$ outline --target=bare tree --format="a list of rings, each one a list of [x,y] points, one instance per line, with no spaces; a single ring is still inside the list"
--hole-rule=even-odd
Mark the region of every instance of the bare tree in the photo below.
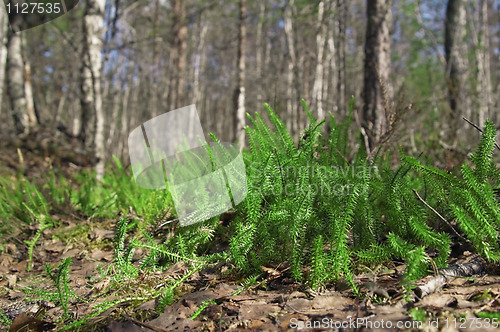
[[[286,92],[286,98],[287,112],[286,123],[289,130],[291,130],[294,134],[298,132],[297,127],[298,126],[297,119],[297,108],[296,97],[297,91],[293,90],[297,63],[297,60],[295,48],[295,42],[293,24],[293,20],[294,0],[290,0],[285,8],[284,15],[284,29],[288,53],[287,87]]]
[[[198,31],[196,53],[194,56],[193,71],[193,103],[197,104],[201,101],[202,93],[200,83],[200,79],[201,75],[205,68],[206,62],[206,38],[208,27],[208,23],[201,12],[200,18],[198,25]]]
[[[384,102],[385,95],[388,84],[390,69],[390,30],[389,32],[391,17],[391,0],[367,0],[367,16],[368,20],[366,30],[364,73],[364,91],[363,123],[363,127],[368,137],[369,147],[370,151],[377,141],[386,130],[386,106]]]
[[[316,38],[316,68],[314,82],[313,87],[313,91],[314,105],[317,111],[318,119],[324,119],[323,100],[323,81],[324,63],[323,65],[325,42],[327,29],[324,21],[325,1],[320,1],[318,8],[318,18]]]
[[[173,78],[174,84],[171,85],[170,102],[171,100],[171,109],[182,107],[182,101],[184,97],[184,83],[186,68],[187,29],[186,20],[186,1],[180,0],[174,0],[173,7],[173,11],[174,19],[173,24],[174,46],[172,53],[172,59],[175,67],[174,71],[175,73]]]
[[[246,13],[245,0],[239,0],[239,25],[238,44],[237,61],[238,65],[237,74],[237,86],[234,92],[233,102],[235,111],[234,138],[242,149],[245,145],[245,134],[244,129],[246,121],[245,120],[245,73],[246,29]]]
[[[38,120],[35,111],[35,106],[33,96],[33,89],[31,75],[31,67],[30,62],[26,59],[24,59],[24,85],[26,101],[26,110],[28,117],[29,124],[30,128],[34,127],[38,124]]]
[[[479,3],[479,20],[478,18],[479,25],[477,33],[476,57],[477,61],[477,80],[476,87],[478,94],[478,101],[479,121],[480,125],[483,125],[485,121],[491,117],[490,111],[492,103],[491,93],[492,93],[490,69],[490,55],[488,15],[488,0],[481,0]]]
[[[82,64],[81,73],[81,94],[80,101],[82,110],[81,137],[83,144],[93,150],[97,159],[96,170],[99,179],[104,175],[105,157],[105,149],[104,126],[105,117],[102,106],[101,75],[101,55],[103,43],[102,36],[103,31],[105,0],[87,0],[83,20],[83,30]]]
[[[7,91],[11,106],[15,129],[18,134],[21,133],[29,132],[29,118],[27,110],[27,101],[25,93],[24,64],[22,53],[22,32],[14,32],[11,30],[8,31],[7,58]]]
[[[337,0],[338,21],[338,32],[337,53],[336,51],[337,59],[336,59],[338,66],[337,92],[338,108],[342,111],[340,112],[345,112],[346,104],[346,91],[345,87],[346,73],[346,64],[345,60],[346,52],[346,25],[347,7],[346,0]]]
[[[337,58],[336,54],[337,52],[336,37],[338,21],[337,18],[337,6],[336,1],[329,0],[329,8],[328,10],[331,14],[325,17],[328,26],[327,35],[327,45],[325,59],[326,66],[324,68],[324,77],[323,98],[327,103],[333,98],[333,100],[338,99],[337,92]],[[337,114],[338,108],[338,103],[335,101],[332,107],[328,104],[328,108]],[[328,124],[327,128],[329,128]]]
[[[160,5],[159,0],[154,0],[153,26],[153,45],[152,56],[151,77],[152,81],[151,88],[151,96],[152,94],[151,103],[151,112],[153,117],[158,114],[159,100],[158,96],[159,74],[159,46],[160,42],[159,29],[159,9]]]
[[[447,65],[447,79],[448,97],[451,113],[449,118],[451,126],[450,137],[454,142],[458,124],[457,120],[464,116],[470,118],[470,104],[466,88],[468,73],[468,67],[466,58],[467,54],[467,50],[465,45],[466,27],[466,12],[463,0],[449,0],[447,4],[445,28],[445,54]]]
[[[0,12],[0,119],[2,112],[2,105],[4,89],[5,75],[7,55],[7,44],[8,22],[8,17],[6,11],[2,9]]]
[[[263,70],[262,72],[263,67],[263,63],[262,58],[265,41],[263,37],[263,30],[264,20],[266,16],[266,6],[267,8],[266,2],[260,2],[258,19],[256,35],[256,62],[257,84],[258,84],[257,89],[257,103],[259,107],[262,103],[263,82],[262,78]]]

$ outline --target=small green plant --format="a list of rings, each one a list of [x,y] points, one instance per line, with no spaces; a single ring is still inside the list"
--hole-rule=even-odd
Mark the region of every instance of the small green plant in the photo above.
[[[430,165],[425,165],[415,158],[403,156],[403,162],[422,175],[428,190],[427,195],[437,210],[441,210],[448,227],[452,227],[447,220],[456,220],[462,232],[484,258],[492,262],[500,262],[500,243],[497,235],[500,230],[500,205],[493,189],[499,185],[500,173],[492,159],[496,133],[494,125],[490,121],[486,121],[482,137],[476,152],[471,157],[474,168],[465,162],[461,168],[461,177],[444,171]]]
[[[7,326],[10,326],[12,322],[6,315],[1,312],[0,313],[0,323]]]
[[[55,270],[49,265],[46,265],[46,271],[49,277],[54,283],[57,291],[57,295],[65,316],[69,315],[68,314],[68,304],[70,300],[74,295],[70,287],[69,282],[69,272],[70,266],[72,262],[71,258],[65,258]]]
[[[411,308],[409,311],[410,316],[412,320],[416,321],[425,322],[427,316],[427,312],[422,308]]]
[[[480,318],[484,318],[495,319],[496,321],[497,324],[500,319],[500,312],[495,312],[481,311],[483,312],[478,312],[477,311],[476,316]],[[494,325],[492,320],[492,326],[495,327]],[[498,324],[495,325],[497,325],[496,327],[498,327]]]
[[[231,236],[229,250],[230,259],[244,274],[252,274],[267,264],[290,263],[292,277],[298,281],[307,281],[314,289],[329,281],[345,279],[357,290],[352,278],[358,262],[367,265],[384,264],[397,257],[406,263],[404,285],[411,288],[411,282],[427,274],[433,264],[437,268],[446,266],[450,252],[451,234],[457,233],[449,224],[435,228],[435,211],[440,211],[451,220],[457,218],[462,234],[458,240],[469,239],[479,253],[491,261],[498,261],[499,245],[497,236],[500,224],[500,209],[493,191],[499,178],[499,171],[492,161],[495,132],[491,123],[487,122],[479,147],[471,160],[475,167],[463,164],[461,178],[423,163],[419,159],[403,155],[401,167],[392,170],[382,156],[367,157],[363,141],[358,133],[358,149],[353,151],[348,143],[349,131],[354,104],[351,99],[349,115],[340,124],[330,115],[331,131],[327,137],[322,136],[321,127],[325,121],[316,121],[304,102],[303,106],[311,122],[296,146],[283,123],[269,106],[265,105],[272,127],[268,127],[259,114],[249,118],[251,126],[246,128],[250,145],[249,153],[245,154],[248,194],[239,207],[240,214],[230,225]],[[430,258],[430,250],[437,252],[437,256]]]
[[[311,268],[310,281],[312,289],[318,289],[321,285],[326,279],[327,273],[327,267],[325,263],[327,262],[326,258],[327,252],[326,254],[324,247],[323,238],[320,234],[314,241],[312,248]]]
[[[214,305],[218,304],[213,300],[209,300],[207,301],[203,301],[199,308],[197,309],[195,313],[190,316],[191,319],[194,319],[200,315],[208,306],[212,304]]]
[[[25,243],[28,244],[28,257],[27,272],[31,271],[32,266],[33,252],[36,243],[44,231],[53,225],[49,222],[48,223],[49,216],[44,214],[38,214],[33,211],[29,206],[25,204],[25,207],[33,216],[39,223],[39,228],[31,240],[26,240]]]
[[[16,219],[21,221],[28,225],[32,225],[34,215],[43,215],[48,216],[50,208],[49,204],[37,185],[33,184],[21,174],[19,174],[16,179],[6,178],[0,177],[0,217],[2,222],[9,223]]]
[[[122,277],[126,276],[131,277],[137,276],[138,270],[132,263],[133,254],[137,246],[137,240],[133,240],[125,247],[126,236],[129,224],[129,220],[123,216],[117,221],[115,233],[115,257],[114,266],[119,272],[118,276]]]

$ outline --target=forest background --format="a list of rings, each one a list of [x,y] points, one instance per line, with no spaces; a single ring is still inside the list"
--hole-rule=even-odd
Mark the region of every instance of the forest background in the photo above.
[[[481,126],[487,118],[496,123],[499,106],[500,76],[499,1],[374,0],[270,1],[88,0],[82,1],[70,12],[48,23],[16,33],[9,29],[5,11],[0,16],[0,126],[2,137],[13,137],[41,126],[58,135],[76,139],[75,148],[94,153],[101,162],[98,168],[102,174],[104,162],[115,155],[128,164],[127,135],[137,126],[157,115],[190,104],[196,104],[205,134],[213,132],[223,141],[237,141],[244,146],[245,114],[263,110],[263,102],[269,103],[284,120],[296,141],[309,121],[299,101],[304,98],[317,118],[327,118],[328,111],[341,120],[347,113],[347,101],[354,95],[356,128],[362,128],[369,149],[375,148],[385,132],[389,131],[396,115],[407,113],[396,143],[415,154],[424,150],[437,153],[444,166],[454,152],[469,153],[469,137],[478,138],[479,133],[463,121],[462,116]]]

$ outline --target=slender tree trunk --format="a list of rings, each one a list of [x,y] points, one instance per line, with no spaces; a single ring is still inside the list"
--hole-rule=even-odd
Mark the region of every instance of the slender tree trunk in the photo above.
[[[16,33],[9,29],[8,34],[8,42],[7,47],[8,51],[7,56],[7,91],[11,106],[15,129],[17,134],[29,132],[29,118],[27,110],[27,103],[24,84],[24,66],[22,52],[22,32],[18,32]]]
[[[451,129],[449,138],[454,142],[455,141],[459,122],[462,116],[469,117],[470,104],[466,87],[468,74],[468,67],[466,59],[467,53],[467,48],[465,47],[466,25],[466,12],[463,0],[449,0],[447,5],[445,29],[445,50],[447,66],[447,76],[448,96],[451,113],[450,118]]]
[[[72,122],[71,123],[71,131],[73,136],[76,137],[82,138],[81,133],[82,127],[83,114],[78,112],[77,109],[78,104],[80,104],[80,109],[81,107],[81,101],[75,100],[72,104],[73,107],[70,107],[71,113]]]
[[[266,3],[264,1],[260,3],[258,19],[256,35],[256,65],[257,79],[258,77],[257,84],[257,101],[258,107],[261,107],[263,96],[262,98],[263,83],[264,81],[262,75],[263,71],[262,70],[262,61],[263,51],[265,39],[262,38],[263,32],[263,25],[266,15]]]
[[[489,39],[488,10],[488,0],[481,0],[479,6],[479,19],[478,42],[476,50],[476,57],[478,62],[477,83],[479,106],[479,124],[483,125],[485,121],[491,117],[490,110],[492,105],[491,90],[490,58],[489,54],[490,50]]]
[[[303,86],[302,90],[304,94],[304,100],[308,101],[311,100],[310,92],[310,74],[311,66],[310,59],[302,54],[301,56],[302,60],[303,61],[299,61],[300,65],[299,68],[303,69],[302,70],[298,77],[302,77],[303,82]],[[300,127],[302,128],[300,130],[304,129],[307,125],[306,123],[302,123],[302,119],[298,119]],[[299,112],[299,114],[303,114],[303,112]]]
[[[126,155],[125,147],[127,145],[123,143],[127,140],[127,135],[129,131],[129,126],[128,122],[129,118],[129,110],[128,108],[131,88],[128,86],[123,89],[121,101],[121,113],[120,128],[118,144],[118,148],[117,149],[120,156],[121,160],[124,160]]]
[[[285,9],[284,14],[284,28],[288,51],[288,64],[286,92],[287,94],[286,98],[287,112],[286,124],[288,129],[291,130],[294,136],[298,131],[296,126],[298,125],[296,116],[297,112],[296,95],[297,91],[294,91],[294,79],[296,68],[296,61],[295,42],[293,26],[293,12],[294,0],[290,0]]]
[[[313,87],[313,93],[314,103],[319,120],[324,118],[323,101],[323,82],[324,78],[323,76],[324,66],[323,62],[324,60],[324,50],[325,44],[326,26],[324,22],[324,15],[325,5],[324,1],[320,1],[318,8],[318,19],[316,39],[316,47],[317,51],[316,56],[316,66],[314,82]]]
[[[104,175],[105,157],[105,149],[104,126],[105,117],[102,106],[101,75],[101,68],[102,64],[101,55],[103,44],[102,36],[104,25],[103,13],[104,15],[105,0],[87,0],[85,11],[83,18],[83,38],[81,80],[81,105],[82,111],[81,138],[84,145],[94,151],[97,159],[96,170],[98,180]]]
[[[336,1],[332,0],[329,0],[329,9],[330,15],[326,17],[328,18],[327,42],[327,46],[325,62],[327,64],[325,68],[324,78],[323,99],[328,102],[328,109],[332,110],[335,115],[338,111],[338,105],[337,103],[338,95],[336,90],[337,86],[337,59],[336,55],[337,51],[336,38],[336,34],[338,22],[338,10]],[[330,101],[333,101],[332,105],[330,108]],[[328,121],[327,129],[330,129]]]
[[[0,118],[1,120],[3,102],[4,86],[6,70],[7,52],[7,43],[8,39],[7,36],[9,27],[8,24],[8,17],[5,10],[0,10]]]
[[[199,34],[197,46],[197,50],[194,59],[194,80],[193,84],[194,92],[194,96],[193,100],[194,104],[198,104],[202,99],[202,91],[200,85],[200,79],[201,75],[204,71],[206,63],[206,38],[208,27],[207,22],[202,12],[199,23]]]
[[[175,84],[171,85],[171,103],[171,108],[175,109],[183,106],[184,92],[184,87],[186,55],[187,41],[186,42],[187,33],[185,1],[181,0],[174,0],[173,10],[174,18],[173,35],[174,33],[174,41],[173,60],[176,72],[175,71],[174,80]]]
[[[107,139],[107,146],[112,148],[114,150],[116,146],[117,145],[113,145],[113,141],[115,140],[116,134],[116,129],[118,124],[119,116],[120,101],[120,97],[124,97],[118,92],[116,92],[114,96],[111,97],[112,103],[111,109],[112,107],[111,117],[109,123],[109,131]],[[116,154],[117,151],[113,151],[113,154]]]
[[[151,92],[151,114],[153,118],[158,114],[159,102],[158,93],[159,77],[159,47],[160,43],[159,30],[159,0],[155,0],[154,5],[155,10],[153,16],[153,58],[152,60],[153,64],[151,68],[151,77],[152,81]]]
[[[37,126],[38,122],[37,116],[35,110],[35,106],[33,96],[33,90],[31,78],[31,67],[29,61],[25,60],[24,63],[24,78],[25,82],[24,86],[26,99],[26,110],[28,115],[29,123],[30,128]]]
[[[236,112],[234,130],[235,139],[242,149],[245,145],[245,134],[244,129],[246,121],[245,120],[245,73],[246,29],[246,13],[245,0],[239,0],[239,23],[238,46],[237,58],[238,68],[237,86],[234,93],[234,108]]]
[[[336,92],[337,80],[337,70],[336,55],[337,51],[336,48],[334,30],[329,28],[327,43],[327,48],[328,52],[325,60],[326,64],[324,74],[324,78],[323,99],[329,103],[326,105],[330,105],[330,100],[334,100],[333,108],[327,107],[334,110],[332,112],[336,113],[338,109],[338,105],[336,102],[337,96]]]
[[[386,130],[386,107],[385,102],[390,70],[390,32],[389,32],[391,17],[391,0],[367,0],[367,20],[365,50],[364,73],[364,91],[363,126],[368,136],[369,149],[372,150],[379,138]]]
[[[58,89],[57,91],[57,95],[59,100],[58,105],[56,109],[56,112],[52,120],[52,128],[56,129],[61,120],[60,118],[65,105],[66,99],[66,94],[63,93],[62,89]]]
[[[346,75],[346,64],[345,60],[346,50],[346,25],[347,7],[346,0],[337,0],[338,22],[338,27],[337,58],[338,70],[337,91],[338,107],[342,112],[346,112],[346,91],[345,87]]]

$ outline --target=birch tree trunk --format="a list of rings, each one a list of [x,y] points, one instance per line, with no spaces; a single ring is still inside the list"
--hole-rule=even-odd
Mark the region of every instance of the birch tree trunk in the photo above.
[[[318,19],[316,39],[317,56],[316,63],[316,68],[314,81],[313,88],[313,97],[315,102],[315,106],[317,111],[318,119],[324,119],[323,100],[323,76],[324,66],[323,62],[324,58],[325,37],[326,33],[326,26],[324,22],[324,8],[325,6],[324,1],[320,1],[318,8]]]
[[[7,91],[11,106],[15,129],[17,134],[25,133],[29,132],[29,119],[27,109],[27,102],[25,93],[24,78],[24,66],[22,52],[22,33],[20,32],[15,33],[10,28],[8,32],[7,57]]]
[[[367,0],[367,20],[365,50],[364,73],[364,90],[363,127],[368,137],[369,150],[370,152],[386,129],[386,106],[384,100],[388,85],[390,69],[390,34],[389,30],[391,18],[391,0]]]
[[[460,119],[464,116],[470,118],[470,104],[466,88],[468,73],[468,66],[466,58],[467,54],[467,49],[464,42],[466,34],[466,14],[464,0],[449,0],[447,5],[445,29],[445,54],[447,65],[447,76],[448,98],[451,112],[450,117],[450,122],[451,126],[449,135],[450,139],[454,142],[456,138],[457,130]]]
[[[101,55],[103,44],[102,36],[104,25],[104,16],[105,0],[87,0],[83,20],[83,37],[82,60],[83,65],[81,69],[81,97],[80,101],[82,110],[82,119],[80,135],[84,145],[94,151],[97,159],[96,170],[98,180],[104,175],[105,157],[105,149],[104,126],[105,117],[102,106],[101,75],[101,69],[102,63]]]
[[[245,121],[245,66],[246,26],[245,22],[246,18],[246,13],[245,0],[239,0],[239,23],[238,46],[237,58],[238,68],[237,86],[234,93],[234,109],[236,110],[235,123],[234,127],[235,129],[235,139],[238,143],[241,150],[245,145],[245,131],[244,133]]]
[[[38,123],[33,96],[33,90],[31,78],[31,67],[29,61],[25,59],[24,64],[24,85],[26,100],[26,111],[28,116],[29,126],[31,128],[35,127]]]

